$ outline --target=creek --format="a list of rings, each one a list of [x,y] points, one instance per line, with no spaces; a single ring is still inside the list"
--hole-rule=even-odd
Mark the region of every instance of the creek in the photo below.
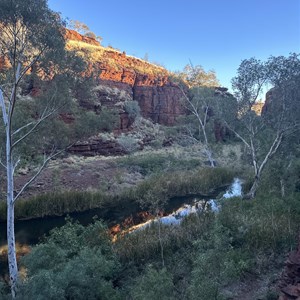
[[[84,225],[90,224],[96,216],[106,222],[109,228],[118,227],[123,229],[131,227],[133,230],[142,228],[158,220],[153,217],[147,212],[142,211],[137,203],[128,203],[123,206],[115,206],[104,208],[94,209],[82,212],[68,214],[72,219]],[[184,217],[189,214],[195,212],[203,207],[203,203],[209,204],[212,210],[217,212],[219,208],[216,201],[214,199],[226,190],[225,194],[223,194],[223,198],[228,198],[241,195],[241,181],[236,178],[230,187],[221,187],[216,189],[208,195],[190,195],[182,197],[174,197],[169,200],[167,206],[165,207],[163,216],[159,219],[163,224],[172,225],[178,225]],[[28,246],[37,244],[44,236],[48,234],[51,229],[62,226],[66,223],[65,219],[67,215],[56,217],[46,217],[34,219],[16,221],[15,226],[15,235],[17,245],[28,249]],[[0,222],[0,276],[3,276],[6,269],[6,255],[4,250],[6,243],[6,223]],[[149,221],[144,220],[150,218]]]
[[[190,195],[182,197],[174,197],[170,199],[164,211],[164,215],[161,219],[161,222],[165,224],[176,224],[186,215],[196,211],[200,207],[204,199],[209,204],[214,211],[218,210],[218,207],[216,203],[213,199],[226,190],[225,194],[223,194],[223,198],[227,198],[241,195],[241,181],[236,178],[230,187],[220,187],[208,195]],[[143,221],[139,213],[143,213],[138,205],[133,203],[129,203],[128,206],[103,208],[94,209],[82,212],[77,212],[69,214],[72,219],[84,225],[90,224],[96,216],[105,221],[110,228],[127,220],[130,219],[131,225],[137,225],[144,222]],[[15,230],[16,242],[22,245],[33,245],[39,242],[39,241],[43,236],[48,234],[52,228],[64,226],[66,215],[57,217],[46,217],[20,221],[16,221],[15,226]],[[6,244],[6,223],[0,223],[0,247]]]

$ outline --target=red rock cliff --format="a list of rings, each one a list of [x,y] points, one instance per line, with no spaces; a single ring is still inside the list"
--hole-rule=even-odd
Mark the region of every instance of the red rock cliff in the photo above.
[[[82,53],[90,63],[90,67],[97,71],[101,71],[99,77],[99,87],[97,90],[99,105],[115,106],[127,100],[137,100],[141,108],[141,113],[143,117],[151,119],[155,122],[165,125],[173,125],[177,117],[183,114],[184,110],[180,103],[182,96],[180,89],[175,85],[170,82],[168,78],[169,74],[167,70],[161,67],[131,56],[126,55],[125,52],[121,52],[110,47],[104,48],[96,41],[90,38],[86,38],[74,31],[68,30],[66,36],[69,40],[67,44],[68,48],[77,50]],[[125,122],[121,121],[121,127],[126,126]]]

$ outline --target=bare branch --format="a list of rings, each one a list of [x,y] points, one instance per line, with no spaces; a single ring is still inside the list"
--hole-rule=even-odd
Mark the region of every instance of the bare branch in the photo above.
[[[1,162],[3,161],[1,159],[0,161],[0,165],[3,166],[7,171],[7,166]]]
[[[8,115],[6,109],[6,108],[4,100],[2,89],[0,89],[0,105],[2,109],[3,119],[3,121],[6,128],[8,125]]]
[[[42,122],[54,114],[58,109],[54,109],[52,110],[46,114],[43,113],[41,117],[34,125],[30,130],[15,142],[12,145],[12,149],[18,144],[31,134]]]
[[[19,82],[30,68],[39,60],[42,54],[46,49],[46,47],[45,47],[40,50],[40,51],[35,57],[22,71],[20,75],[20,77],[17,83],[18,84]]]
[[[251,147],[249,143],[236,131],[230,126],[229,125],[225,120],[225,124],[229,130],[230,130],[244,143],[250,150],[251,148]]]
[[[265,157],[260,166],[258,170],[258,171],[259,176],[265,166],[270,157],[276,153],[282,141],[283,136],[283,132],[278,132],[276,137],[268,152]]]
[[[35,123],[33,122],[31,122],[19,128],[11,134],[14,135],[18,133],[24,129],[32,125],[33,124]]]
[[[14,174],[17,167],[20,162],[20,156],[17,161],[15,163],[13,167],[13,174]]]
[[[14,204],[16,201],[21,195],[28,187],[39,175],[43,170],[49,161],[61,153],[65,151],[65,149],[62,150],[57,152],[47,157],[48,158],[44,157],[44,159],[43,163],[40,167],[34,176],[29,180],[25,183],[21,189],[14,198],[13,201]]]

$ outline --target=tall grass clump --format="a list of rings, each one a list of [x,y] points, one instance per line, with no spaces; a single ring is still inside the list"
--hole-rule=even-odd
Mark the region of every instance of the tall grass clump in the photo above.
[[[118,201],[117,197],[99,192],[64,191],[66,192],[59,192],[42,194],[20,201],[16,204],[15,215],[15,219],[23,219],[36,218],[48,216],[60,216],[68,213],[79,212],[95,208],[98,208],[113,202],[117,205]],[[2,221],[6,219],[6,204],[1,202],[0,211],[0,216]]]
[[[128,196],[137,201],[142,202],[147,194],[152,193],[158,197],[170,199],[170,198],[179,196],[198,195],[207,195],[213,192],[218,188],[224,186],[229,185],[232,181],[234,177],[234,173],[230,170],[225,168],[204,168],[192,171],[178,172],[180,171],[155,175],[142,182],[135,188],[128,192]],[[157,193],[162,190],[161,194]]]
[[[222,208],[222,212],[219,217],[222,224],[229,229],[234,237],[236,246],[242,245],[250,251],[258,253],[267,251],[274,254],[284,251],[292,250],[295,245],[300,227],[300,210],[299,206],[300,198],[300,194],[289,197],[283,198],[270,195],[263,195],[257,196],[253,201],[247,201],[239,199],[233,199],[225,203]]]
[[[192,158],[188,159],[179,159],[172,154],[161,154],[155,153],[157,154],[151,154],[132,156],[128,156],[124,158],[120,158],[118,162],[120,165],[129,169],[133,169],[138,171],[144,175],[150,175],[154,173],[159,173],[178,170],[192,170],[196,168],[201,166],[202,163],[201,160]]]
[[[215,215],[208,211],[204,213],[190,215],[184,220],[180,226],[175,226],[161,225],[161,237],[158,236],[158,223],[153,223],[144,228],[122,236],[118,237],[114,245],[114,248],[120,259],[124,263],[128,262],[140,264],[146,261],[152,263],[160,260],[160,238],[163,242],[163,246],[165,255],[167,258],[172,256],[175,252],[181,249],[185,249],[186,250],[192,246],[194,240],[200,237],[207,232],[213,223]]]
[[[68,213],[79,212],[102,207],[107,209],[130,203],[138,205],[147,202],[148,196],[152,194],[151,199],[155,197],[155,202],[167,202],[171,198],[177,196],[184,196],[194,194],[200,194],[205,195],[210,193],[216,188],[229,184],[232,180],[234,175],[230,170],[222,168],[206,168],[193,171],[175,172],[159,175],[152,176],[141,183],[136,187],[126,190],[119,195],[113,195],[102,192],[74,191],[55,192],[42,194],[20,201],[16,204],[15,219],[23,219],[36,218],[48,216],[60,216]],[[6,220],[6,203],[0,202],[0,221]],[[143,208],[148,208],[144,204]]]

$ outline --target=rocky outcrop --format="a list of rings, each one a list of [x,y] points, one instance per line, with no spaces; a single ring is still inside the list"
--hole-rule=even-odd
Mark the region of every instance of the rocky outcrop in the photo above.
[[[85,36],[84,36],[73,30],[67,29],[65,31],[65,36],[66,40],[71,40],[83,42],[91,45],[100,46],[100,43],[93,38]]]
[[[84,48],[84,44],[76,45],[69,43],[68,47],[72,49],[72,47],[84,53],[89,51],[89,57],[90,69],[99,73],[99,85],[96,91],[97,96],[96,105],[99,107],[103,105],[111,108],[115,107],[120,109],[121,127],[120,129],[124,129],[126,125],[130,124],[121,108],[124,101],[136,100],[140,106],[142,116],[160,124],[167,125],[173,125],[178,117],[185,112],[181,104],[182,93],[180,89],[169,81],[169,74],[167,70],[159,66],[150,63],[138,58],[126,55],[126,53],[109,47],[106,48],[99,45],[88,50]],[[84,42],[85,37],[73,31],[68,31],[66,37],[76,41]],[[92,109],[94,104],[89,104],[83,100],[81,103],[87,108]],[[87,44],[91,44],[89,40]]]
[[[285,267],[278,286],[279,286],[280,293],[279,300],[285,300],[300,299],[300,243],[299,241],[298,248],[298,249],[290,253],[290,254],[285,264]]]
[[[116,156],[125,154],[126,152],[116,141],[112,140],[104,140],[100,138],[94,137],[86,141],[80,141],[71,146],[68,150],[68,152],[75,154],[79,154],[85,156],[89,156],[100,155],[107,156],[114,155]]]
[[[176,86],[169,83],[161,86],[149,86],[141,85],[143,86],[135,85],[133,91],[134,99],[138,102],[141,109],[142,115],[146,118],[151,119],[153,122],[165,125],[174,125],[177,118],[185,113],[185,110],[180,101],[183,96],[181,90]]]
[[[262,107],[261,111],[261,115],[265,116],[266,115],[272,110],[272,103],[274,99],[274,96],[275,90],[276,89],[272,88],[266,93],[265,97],[265,101],[263,106]]]

